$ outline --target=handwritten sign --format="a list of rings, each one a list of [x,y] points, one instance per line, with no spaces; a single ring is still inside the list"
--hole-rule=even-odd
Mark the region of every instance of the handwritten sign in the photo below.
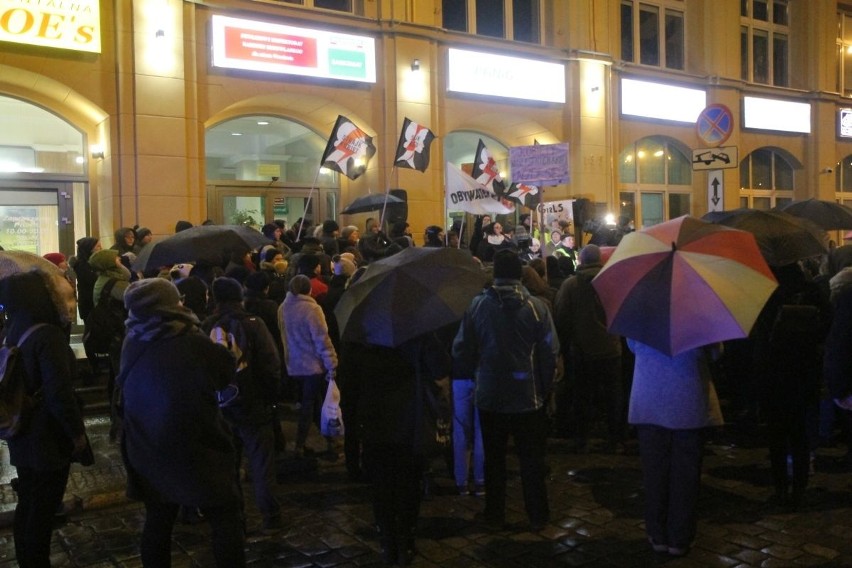
[[[513,147],[509,149],[509,160],[513,182],[544,186],[555,185],[566,183],[570,180],[570,174],[568,157],[569,149],[568,143],[536,145]]]

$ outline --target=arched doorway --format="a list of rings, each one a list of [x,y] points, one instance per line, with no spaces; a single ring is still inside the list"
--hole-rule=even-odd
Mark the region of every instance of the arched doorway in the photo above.
[[[24,250],[40,256],[50,252],[61,252],[67,256],[75,253],[74,241],[87,234],[88,172],[89,157],[86,151],[86,135],[64,119],[38,106],[17,98],[0,95],[0,246],[6,249]]]
[[[326,139],[298,122],[278,116],[259,114],[252,114],[229,119],[208,128],[205,133],[205,151],[208,204],[208,210],[215,223],[246,224],[258,227],[274,219],[282,219],[290,226],[303,216],[312,223],[336,217],[340,207],[339,179],[337,172],[325,169],[317,170],[326,144]]]

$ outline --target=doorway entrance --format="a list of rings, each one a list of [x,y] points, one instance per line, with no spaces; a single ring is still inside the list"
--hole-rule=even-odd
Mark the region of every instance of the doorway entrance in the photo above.
[[[208,203],[208,210],[212,220],[219,224],[244,224],[260,230],[264,224],[275,219],[285,220],[288,228],[293,226],[297,220],[304,217],[312,226],[326,219],[336,219],[339,208],[337,189],[315,188],[308,203],[310,188],[269,189],[252,187],[218,186],[207,187]]]

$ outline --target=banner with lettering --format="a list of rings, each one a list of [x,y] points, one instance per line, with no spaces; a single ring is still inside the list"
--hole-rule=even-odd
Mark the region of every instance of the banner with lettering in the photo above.
[[[101,30],[99,6],[99,0],[45,1],[0,0],[0,42],[7,42],[96,53],[101,53]]]
[[[569,155],[569,146],[567,142],[558,144],[539,144],[509,148],[509,161],[513,183],[534,185],[539,187],[563,184],[570,182]]]
[[[467,174],[454,164],[447,162],[445,183],[446,195],[446,206],[448,211],[463,211],[474,214],[507,214],[513,211],[513,207],[507,207],[495,193]]]

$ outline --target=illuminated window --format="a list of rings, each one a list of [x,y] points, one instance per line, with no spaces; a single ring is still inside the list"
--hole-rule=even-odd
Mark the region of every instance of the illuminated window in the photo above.
[[[838,12],[836,51],[836,91],[840,93],[844,96],[852,96],[852,13]]]
[[[691,212],[692,186],[692,172],[691,159],[686,155],[687,150],[672,139],[660,136],[652,136],[640,140],[624,149],[619,156],[620,214],[633,218],[639,227],[647,227]]]
[[[442,0],[442,25],[445,29],[470,33],[479,35],[532,43],[541,43],[541,0]]]
[[[740,164],[740,202],[743,207],[766,210],[782,205],[792,200],[795,179],[794,172],[794,165],[779,152],[766,148],[762,148],[754,151],[743,159]]]
[[[741,0],[741,79],[750,82],[780,86],[789,86],[789,42],[790,32],[788,18],[788,0]]]
[[[684,69],[684,5],[682,1],[670,0],[666,2],[651,3],[635,1],[623,1],[621,5],[621,60],[671,69]]]
[[[345,12],[353,12],[360,14],[363,12],[360,0],[329,0],[278,0],[279,2],[291,4],[301,5],[309,7]]]

